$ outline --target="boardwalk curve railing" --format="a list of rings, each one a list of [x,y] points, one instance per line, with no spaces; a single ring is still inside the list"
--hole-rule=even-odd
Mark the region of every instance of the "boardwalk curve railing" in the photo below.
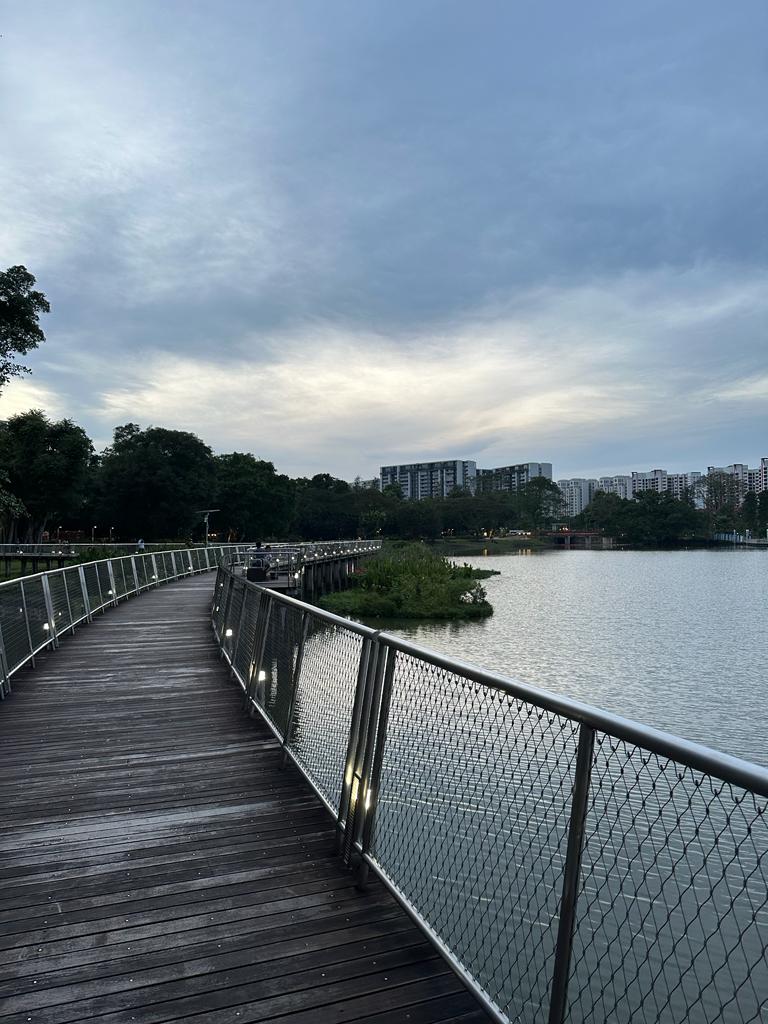
[[[497,1021],[635,1024],[640,1021],[743,1024],[764,1021],[768,1005],[768,770],[522,683],[468,665],[250,583],[222,567],[218,574],[212,614],[214,633],[251,710],[261,714],[339,824],[341,852],[362,874],[373,868]]]
[[[11,676],[47,647],[57,646],[60,638],[80,624],[91,620],[93,615],[163,583],[217,568],[221,562],[246,559],[255,548],[245,544],[228,544],[204,547],[179,548],[113,557],[34,574],[0,583],[0,700],[11,692]],[[276,566],[281,563],[283,548],[299,554],[298,565],[323,559],[370,552],[380,546],[379,541],[339,540],[290,546],[276,543],[271,550]]]
[[[46,647],[57,646],[60,638],[80,624],[91,620],[95,614],[163,583],[217,568],[221,560],[245,550],[244,546],[223,545],[209,548],[182,548],[103,559],[22,577],[0,584],[0,699],[11,691],[11,677]]]

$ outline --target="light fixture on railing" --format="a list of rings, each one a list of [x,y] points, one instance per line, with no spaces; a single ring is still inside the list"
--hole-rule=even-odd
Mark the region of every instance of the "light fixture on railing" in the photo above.
[[[265,682],[267,678],[267,674],[265,670],[260,670],[258,674],[258,681],[261,682]]]
[[[49,631],[50,629],[50,627],[48,623],[44,623],[42,627],[44,631]]]
[[[233,629],[228,627],[225,631],[225,637],[230,639],[233,635]]]

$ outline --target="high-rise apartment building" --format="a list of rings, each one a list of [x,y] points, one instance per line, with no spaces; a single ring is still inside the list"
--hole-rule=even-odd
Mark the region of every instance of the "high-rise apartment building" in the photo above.
[[[616,475],[614,476],[603,476],[598,479],[598,489],[608,493],[616,494],[620,497],[627,500],[632,498],[632,479],[631,475]]]
[[[646,472],[636,472],[634,470],[631,474],[631,496],[635,497],[644,491],[651,490],[661,493],[667,490],[667,471],[660,469],[656,469]]]
[[[570,517],[577,516],[588,506],[599,487],[599,480],[588,478],[573,478],[557,480],[557,485],[562,493],[564,501],[564,511]]]
[[[380,467],[381,490],[390,485],[395,484],[400,486],[403,495],[406,499],[421,500],[426,498],[445,497],[457,488],[465,488],[474,494],[477,474],[476,462],[469,460],[442,460]]]
[[[529,462],[488,469],[481,469],[477,471],[477,490],[484,493],[497,491],[506,492],[513,492],[523,489],[533,478],[542,477],[552,481],[552,463]]]
[[[762,458],[759,467],[751,468],[744,464],[733,464],[723,467],[708,466],[708,473],[725,473],[734,479],[738,486],[740,501],[750,491],[758,493],[768,490],[768,458]]]
[[[475,462],[470,460],[444,460],[381,467],[380,473],[381,489],[393,483],[399,485],[405,498],[416,500],[431,497],[445,497],[456,488],[464,488],[473,493],[485,493],[497,491],[514,492],[519,490],[537,476],[552,480],[552,463],[532,462],[478,470]]]

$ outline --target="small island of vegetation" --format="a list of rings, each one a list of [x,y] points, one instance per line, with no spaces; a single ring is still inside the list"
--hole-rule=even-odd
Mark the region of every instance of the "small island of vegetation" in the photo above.
[[[450,620],[483,618],[492,614],[493,610],[479,581],[497,573],[492,570],[479,570],[467,564],[457,565],[420,544],[395,542],[365,564],[362,570],[351,579],[351,589],[342,592],[323,596],[318,603],[325,609],[362,620],[382,618],[409,618]]]

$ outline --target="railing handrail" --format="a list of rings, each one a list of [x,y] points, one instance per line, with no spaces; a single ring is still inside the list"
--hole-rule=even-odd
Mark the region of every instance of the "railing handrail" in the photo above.
[[[768,768],[747,761],[673,734],[514,678],[502,675],[423,646],[385,631],[377,630],[280,592],[270,591],[273,600],[302,611],[311,611],[315,617],[361,636],[377,639],[381,644],[467,678],[474,682],[506,693],[540,708],[584,724],[648,750],[679,761],[687,766],[768,797]],[[267,589],[252,581],[244,581],[247,587],[260,591]]]

